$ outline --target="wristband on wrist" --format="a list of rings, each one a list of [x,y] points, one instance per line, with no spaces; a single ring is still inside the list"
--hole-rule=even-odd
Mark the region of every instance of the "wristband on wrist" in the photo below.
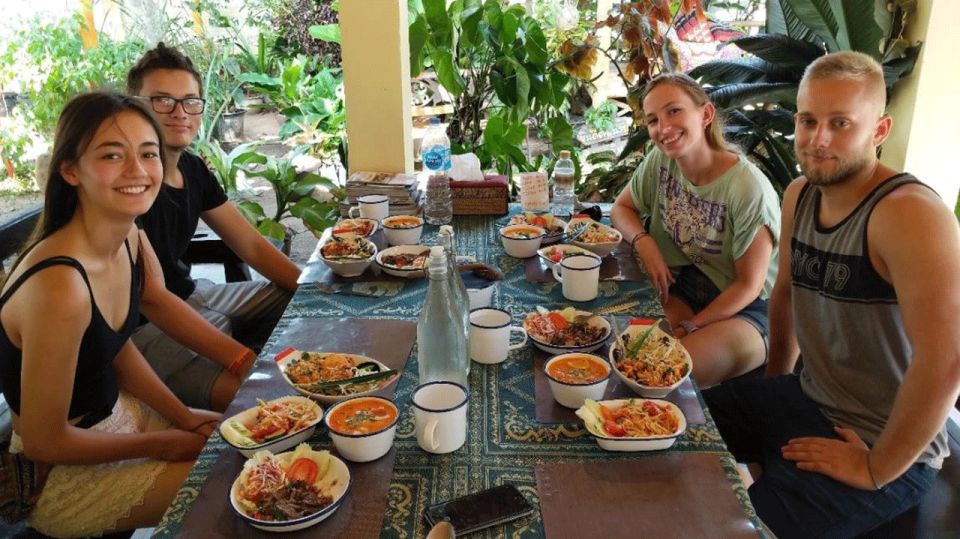
[[[683,320],[677,323],[685,330],[688,335],[700,329],[696,324],[689,320]]]
[[[252,350],[245,348],[241,354],[233,361],[227,369],[231,374],[241,375],[245,369],[243,368],[249,363],[251,363],[256,360],[256,355]]]
[[[880,490],[883,486],[878,483],[873,473],[870,458],[871,454],[868,450],[866,457],[866,465],[868,473],[875,490]]]
[[[649,235],[649,233],[645,231],[642,231],[635,234],[630,243],[630,246],[633,247],[638,239],[642,239],[644,237]]]

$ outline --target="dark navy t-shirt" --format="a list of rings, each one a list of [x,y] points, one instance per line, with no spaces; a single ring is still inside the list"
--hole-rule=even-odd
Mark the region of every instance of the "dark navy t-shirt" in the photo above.
[[[201,213],[219,206],[228,200],[225,192],[201,158],[189,152],[183,152],[177,165],[184,179],[184,187],[179,189],[163,184],[155,202],[148,212],[140,217],[140,221],[156,253],[162,267],[167,289],[185,300],[195,290],[195,284],[190,276],[190,266],[181,260],[197,228]]]

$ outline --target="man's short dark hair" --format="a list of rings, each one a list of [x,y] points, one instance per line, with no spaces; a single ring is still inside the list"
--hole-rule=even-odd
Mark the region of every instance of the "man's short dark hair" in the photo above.
[[[168,69],[188,71],[197,81],[200,91],[200,95],[203,95],[203,85],[201,76],[190,59],[185,55],[175,48],[167,47],[163,42],[159,42],[156,47],[146,52],[128,73],[127,78],[127,90],[130,95],[137,95],[142,88],[145,76],[151,71],[159,69]]]

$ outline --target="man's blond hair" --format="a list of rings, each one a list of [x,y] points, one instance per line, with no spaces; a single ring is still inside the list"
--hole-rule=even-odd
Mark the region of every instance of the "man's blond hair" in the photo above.
[[[886,89],[882,66],[872,57],[864,53],[853,51],[843,51],[832,53],[819,57],[806,67],[800,85],[804,86],[811,79],[842,80],[855,80],[863,82],[870,90],[881,97],[881,107],[886,103]]]

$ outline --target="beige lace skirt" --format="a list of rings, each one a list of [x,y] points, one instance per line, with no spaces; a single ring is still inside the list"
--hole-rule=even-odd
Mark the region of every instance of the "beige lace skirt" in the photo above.
[[[57,465],[52,469],[37,504],[28,518],[29,525],[42,533],[56,537],[81,537],[101,534],[114,528],[118,521],[129,516],[133,508],[142,505],[145,494],[152,489],[157,478],[166,468],[167,462],[145,459],[132,459],[93,465]],[[169,422],[136,398],[122,392],[114,407],[112,415],[89,429],[97,431],[115,433],[138,433],[169,428]],[[22,446],[20,438],[14,433],[11,442],[11,451],[20,451]]]

